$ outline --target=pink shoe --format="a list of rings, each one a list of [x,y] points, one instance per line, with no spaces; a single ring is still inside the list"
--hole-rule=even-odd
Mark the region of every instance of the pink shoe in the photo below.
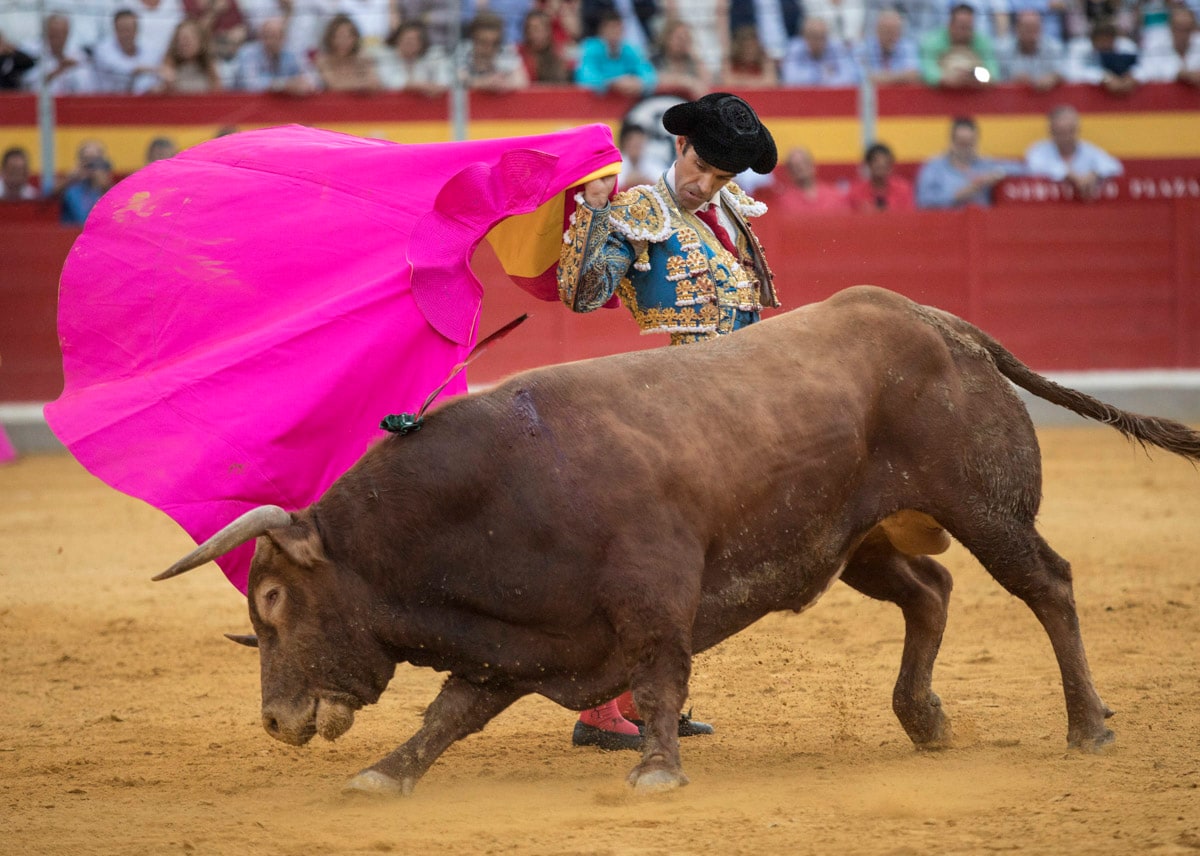
[[[640,719],[641,718],[636,705],[633,699],[631,691],[627,690],[615,699],[621,715],[626,719],[631,721]]]
[[[573,745],[580,746],[594,745],[603,750],[640,749],[642,744],[641,734],[637,726],[622,715],[615,699],[599,706],[582,712],[574,728],[572,739]]]

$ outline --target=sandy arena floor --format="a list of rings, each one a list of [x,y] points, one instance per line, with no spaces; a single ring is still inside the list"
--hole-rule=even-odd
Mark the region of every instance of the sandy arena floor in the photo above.
[[[1077,598],[1095,681],[1115,716],[1116,744],[1100,756],[1067,751],[1061,685],[1047,638],[1026,607],[1008,595],[957,545],[945,560],[957,578],[950,622],[934,681],[954,725],[958,746],[940,753],[916,753],[889,710],[902,636],[900,611],[839,586],[804,616],[773,616],[696,660],[691,694],[697,717],[717,724],[716,736],[686,741],[683,758],[692,785],[664,796],[635,798],[622,782],[635,756],[571,748],[572,714],[540,698],[523,699],[486,729],[449,750],[407,799],[380,802],[340,796],[341,783],[409,736],[441,677],[403,666],[385,696],[340,741],[292,749],[269,738],[259,723],[258,655],[221,637],[249,629],[244,600],[212,566],[162,584],[148,579],[190,548],[192,543],[168,517],[93,480],[68,456],[29,457],[0,470],[0,655],[5,699],[0,716],[0,854],[366,854],[381,853],[662,854],[947,854],[1004,851],[1091,854],[1200,854],[1200,470],[1163,452],[1149,459],[1113,432],[1098,428],[1042,432],[1046,469],[1042,532],[1075,565]]]

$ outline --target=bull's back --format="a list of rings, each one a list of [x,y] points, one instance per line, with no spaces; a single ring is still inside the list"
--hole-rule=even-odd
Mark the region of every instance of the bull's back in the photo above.
[[[904,402],[929,381],[923,374],[945,372],[950,360],[944,340],[922,320],[910,300],[880,289],[858,288],[764,321],[729,336],[697,344],[600,358],[521,373],[483,395],[481,401],[509,435],[523,437],[521,453],[512,459],[512,466],[538,465],[549,473],[546,483],[561,484],[569,471],[570,489],[559,497],[569,505],[584,494],[592,504],[624,501],[618,486],[633,485],[644,497],[663,496],[709,521],[735,517],[749,503],[769,502],[767,486],[838,493],[838,485],[852,485],[873,449],[873,432],[882,421],[903,417]]]

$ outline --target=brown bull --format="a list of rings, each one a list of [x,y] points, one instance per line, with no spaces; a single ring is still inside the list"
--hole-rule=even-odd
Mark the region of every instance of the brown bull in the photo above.
[[[412,739],[350,781],[353,789],[407,792],[443,751],[528,693],[539,693],[573,710],[593,706],[630,687],[646,723],[643,755],[628,777],[640,790],[684,785],[676,727],[687,693],[692,658],[772,611],[806,609],[839,578],[864,594],[898,604],[907,629],[892,706],[918,747],[946,741],[950,725],[930,682],[953,584],[945,568],[927,556],[948,543],[938,523],[970,550],[1001,585],[1028,604],[1047,631],[1062,671],[1070,745],[1092,748],[1114,739],[1085,658],[1068,567],[1034,528],[1041,494],[1040,455],[1030,416],[1007,382],[1154,446],[1200,460],[1200,435],[1177,423],[1126,413],[1036,375],[985,334],[958,318],[879,289],[860,287],[702,345],[642,352],[528,371],[487,392],[453,400],[430,415],[423,431],[376,444],[311,507],[291,514],[270,506],[246,514],[157,578],[195,567],[252,538],[259,538],[249,578],[249,611],[261,657],[264,726],[289,744],[339,736],[351,726],[354,710],[379,699],[400,661],[451,673]]]

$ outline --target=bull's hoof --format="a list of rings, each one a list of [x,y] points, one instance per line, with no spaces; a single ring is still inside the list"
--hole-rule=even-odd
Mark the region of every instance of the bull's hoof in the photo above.
[[[894,700],[894,711],[915,747],[921,750],[939,750],[947,748],[951,745],[953,734],[949,719],[943,711],[940,698],[934,692],[929,692],[925,699],[909,703],[899,700]]]
[[[395,779],[373,769],[368,769],[358,774],[345,785],[341,791],[345,794],[358,794],[372,796],[406,796],[411,794],[415,783],[410,777],[400,780]]]
[[[953,737],[953,731],[948,720],[945,720],[938,735],[929,739],[921,741],[914,741],[914,746],[918,751],[929,752],[933,752],[945,750],[952,748],[954,742]]]
[[[636,766],[629,776],[629,782],[639,794],[660,794],[665,791],[672,791],[677,788],[681,788],[688,783],[688,778],[681,771],[661,770],[652,770],[642,773]]]
[[[1068,736],[1068,746],[1086,753],[1101,754],[1108,745],[1115,743],[1115,734],[1111,729],[1105,728],[1096,736]]]

